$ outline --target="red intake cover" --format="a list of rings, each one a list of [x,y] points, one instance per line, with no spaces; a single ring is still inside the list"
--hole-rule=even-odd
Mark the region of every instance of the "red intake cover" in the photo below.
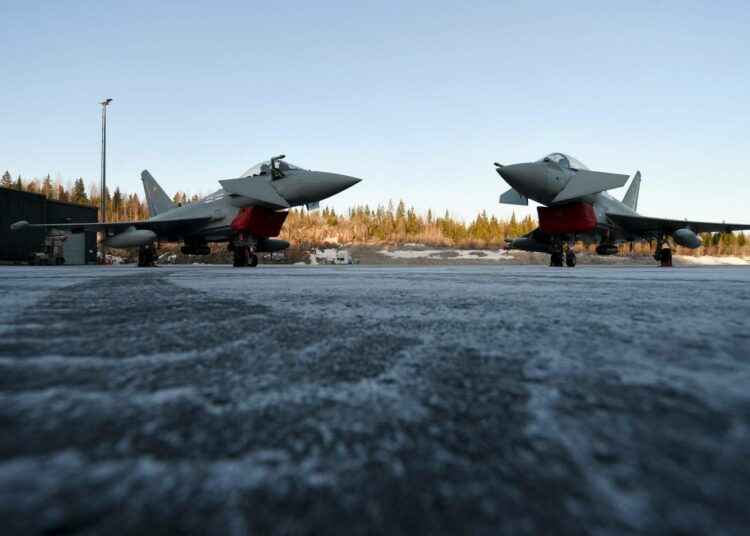
[[[585,233],[594,230],[597,224],[597,221],[592,204],[583,203],[573,203],[560,206],[550,207],[538,207],[539,224],[539,233],[546,235],[555,235]]]
[[[245,232],[255,236],[270,237],[277,237],[289,212],[284,211],[278,212],[257,206],[249,206],[241,209],[231,224],[233,230],[239,232]]]

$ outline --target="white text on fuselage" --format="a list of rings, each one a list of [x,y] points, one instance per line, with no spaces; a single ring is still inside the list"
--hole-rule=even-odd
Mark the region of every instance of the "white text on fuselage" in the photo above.
[[[212,194],[204,198],[204,203],[209,203],[220,200],[224,198],[224,193],[222,192],[217,192],[219,193]]]

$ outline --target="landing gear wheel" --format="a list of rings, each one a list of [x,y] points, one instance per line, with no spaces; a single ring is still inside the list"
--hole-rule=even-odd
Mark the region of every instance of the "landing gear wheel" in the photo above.
[[[248,264],[249,267],[256,267],[258,264],[259,260],[257,255],[253,253],[251,253],[249,257]]]
[[[565,256],[565,261],[567,266],[570,267],[575,267],[577,262],[576,255],[572,252],[568,252]]]
[[[65,262],[65,258],[63,257],[57,257],[56,260],[55,264],[58,265],[63,265]]]
[[[553,252],[551,255],[550,266],[553,267],[562,267],[563,265],[563,253],[561,252]]]
[[[139,250],[137,267],[156,267],[156,251],[149,247],[140,247]]]
[[[245,248],[237,247],[233,250],[233,267],[243,267],[247,265],[247,261],[246,252]]]

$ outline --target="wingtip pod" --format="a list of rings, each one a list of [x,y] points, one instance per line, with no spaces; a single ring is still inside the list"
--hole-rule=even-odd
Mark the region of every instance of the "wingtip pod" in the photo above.
[[[10,229],[13,231],[17,231],[29,226],[29,222],[24,220],[11,224]]]

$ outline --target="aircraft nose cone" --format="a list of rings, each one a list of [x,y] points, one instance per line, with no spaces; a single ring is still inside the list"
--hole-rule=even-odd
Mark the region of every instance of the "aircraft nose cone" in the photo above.
[[[358,178],[334,173],[311,171],[305,173],[298,196],[293,201],[307,203],[320,201],[327,198],[335,195],[353,186],[362,180]]]
[[[361,182],[361,179],[345,175],[329,173],[321,173],[317,179],[317,184],[321,191],[327,196],[331,196],[341,192]]]
[[[508,184],[516,190],[528,197],[530,192],[535,191],[539,185],[540,179],[539,171],[535,165],[531,163],[524,163],[520,164],[514,164],[497,168],[497,171]]]

